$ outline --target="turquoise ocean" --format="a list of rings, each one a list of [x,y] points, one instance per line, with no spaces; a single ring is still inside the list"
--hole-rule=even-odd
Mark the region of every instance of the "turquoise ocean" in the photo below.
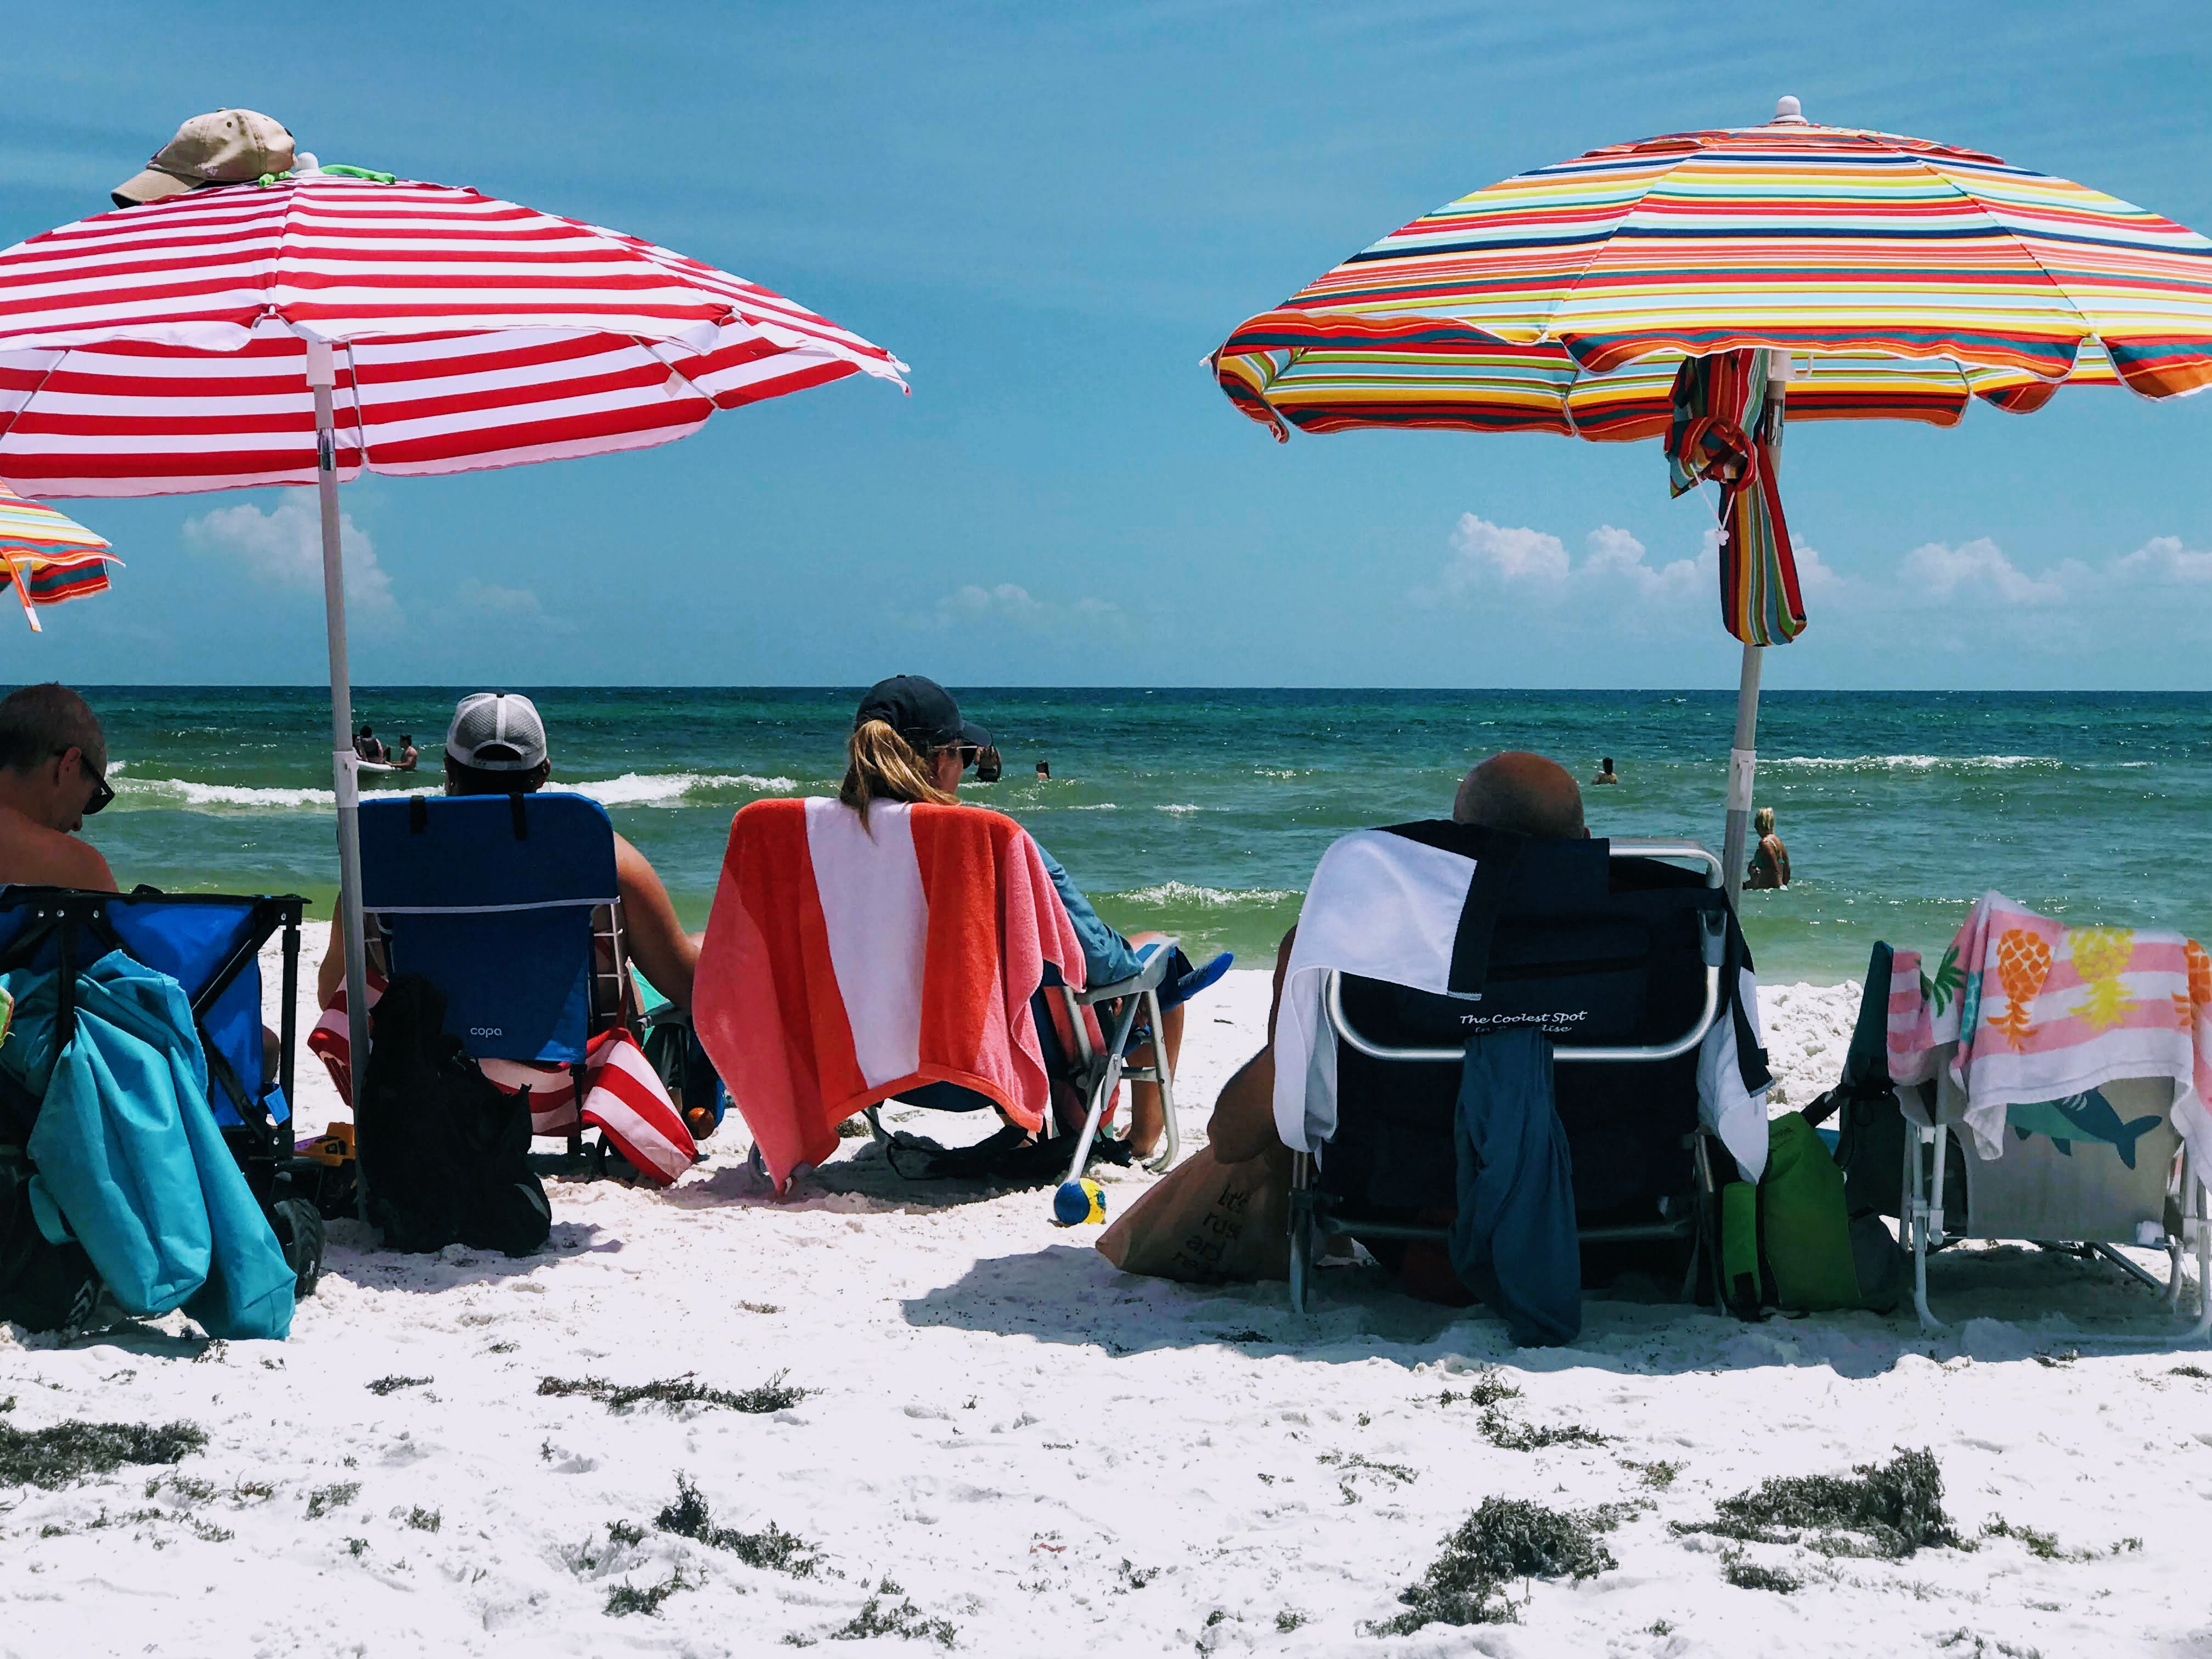
[[[1611,754],[1624,782],[1587,793],[1594,834],[1692,836],[1719,849],[1732,693],[956,689],[965,713],[991,726],[1006,757],[1006,778],[963,797],[1013,815],[1058,857],[1112,923],[1173,931],[1197,951],[1230,947],[1249,966],[1267,966],[1322,851],[1336,835],[1360,827],[1447,814],[1457,778],[1498,748],[1538,749],[1588,777]],[[1990,887],[2063,918],[2212,931],[2212,884],[2194,862],[2212,811],[2212,694],[1780,693],[1762,704],[1758,801],[1775,808],[1796,879],[1787,891],[1746,895],[1744,922],[1765,981],[1859,978],[1874,939],[1921,947],[1947,940],[1975,897]],[[86,688],[107,726],[117,802],[87,827],[126,887],[304,893],[327,916],[336,880],[325,691],[316,688]],[[834,792],[857,689],[572,689],[532,690],[550,730],[555,783],[593,794],[663,874],[689,926],[703,926],[732,812],[762,796]],[[356,714],[388,739],[410,732],[425,752],[422,775],[376,780],[380,787],[434,787],[443,731],[461,689],[362,688]]]

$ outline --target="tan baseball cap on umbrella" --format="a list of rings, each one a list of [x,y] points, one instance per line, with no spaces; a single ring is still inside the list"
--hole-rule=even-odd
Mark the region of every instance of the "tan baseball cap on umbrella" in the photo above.
[[[251,182],[266,174],[289,172],[295,162],[292,133],[272,118],[251,110],[233,108],[201,115],[184,123],[172,140],[151,158],[146,168],[113,189],[111,197],[118,208],[137,205],[208,185]]]

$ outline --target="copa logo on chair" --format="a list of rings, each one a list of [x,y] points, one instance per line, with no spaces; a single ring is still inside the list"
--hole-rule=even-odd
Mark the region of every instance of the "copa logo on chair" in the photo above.
[[[471,1027],[470,1036],[478,1037],[495,1037],[503,1036],[503,1028],[486,1027]]]

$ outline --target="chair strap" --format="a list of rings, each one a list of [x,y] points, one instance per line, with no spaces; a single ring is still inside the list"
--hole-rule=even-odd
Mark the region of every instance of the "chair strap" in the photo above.
[[[1488,836],[1473,873],[1456,930],[1447,984],[1450,994],[1480,999],[1486,983],[1495,927],[1506,890],[1528,838],[1518,833],[1492,830]]]

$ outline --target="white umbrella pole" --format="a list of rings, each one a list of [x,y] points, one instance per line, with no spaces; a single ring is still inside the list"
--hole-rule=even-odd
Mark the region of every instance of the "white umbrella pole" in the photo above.
[[[1752,814],[1756,757],[1756,733],[1763,647],[1747,644],[1743,652],[1734,739],[1729,758],[1723,860],[1726,892],[1731,908],[1736,905],[1747,870],[1749,821]]]
[[[1747,870],[1756,763],[1756,738],[1763,648],[1747,643],[1743,649],[1735,731],[1729,765],[1723,854],[1725,890],[1731,909],[1736,908]],[[1773,404],[1774,421],[1768,461],[1778,471],[1782,436],[1786,411],[1787,382],[1771,370],[1764,394]],[[1777,368],[1790,362],[1787,356],[1771,354],[1767,363]]]
[[[358,827],[358,757],[353,749],[346,621],[334,432],[334,360],[328,343],[307,341],[307,379],[313,395],[318,441],[318,477],[332,720],[334,787],[337,800],[340,883],[339,920],[343,937],[350,1066],[355,1085],[356,1119],[369,1052],[368,996]]]

